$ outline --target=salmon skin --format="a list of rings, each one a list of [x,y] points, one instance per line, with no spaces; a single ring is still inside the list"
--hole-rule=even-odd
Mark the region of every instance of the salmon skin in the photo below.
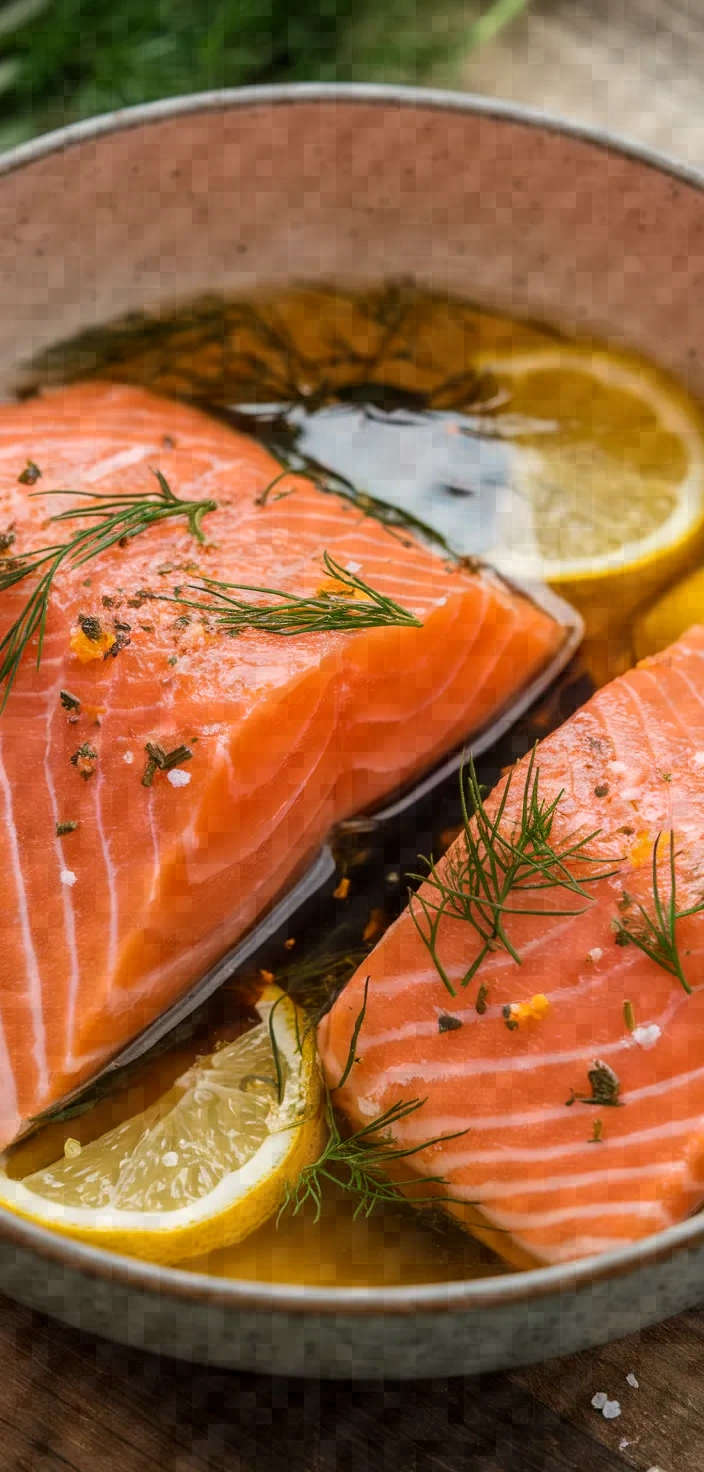
[[[182,499],[215,499],[218,507],[202,522],[208,543],[201,547],[182,518],[163,523],[55,579],[40,668],[32,642],[0,720],[0,806],[4,834],[0,904],[0,1145],[11,1141],[36,1115],[63,1098],[172,1004],[251,926],[310,859],[333,823],[381,799],[483,724],[550,660],[566,631],[545,611],[488,573],[465,572],[298,476],[285,476],[265,499],[262,495],[281,469],[262,447],[193,409],[134,388],[99,384],[78,385],[0,409],[0,527],[8,557],[66,539],[66,524],[50,524],[48,516],[76,506],[75,496],[35,497],[30,492],[66,488],[103,494],[154,492],[156,468]],[[396,626],[288,637],[250,629],[229,638],[205,615],[154,597],[201,577],[310,594],[324,584],[323,550],[423,620],[422,628]],[[105,636],[130,640],[115,654],[84,661],[80,619],[97,618]],[[193,755],[143,786],[148,741],[170,752],[184,745]],[[34,582],[29,579],[0,594],[0,637],[20,613]],[[78,711],[62,702],[61,690],[80,703]]]
[[[473,926],[457,916],[441,919],[436,951],[457,994],[451,997],[407,909],[391,927],[324,1019],[318,1039],[330,1088],[340,1080],[369,977],[367,1006],[348,1079],[335,1097],[348,1118],[361,1126],[401,1099],[425,1098],[424,1105],[393,1129],[402,1146],[464,1131],[409,1160],[420,1174],[443,1176],[450,1209],[514,1264],[552,1263],[626,1246],[684,1219],[704,1201],[704,913],[690,914],[673,925],[680,968],[691,995],[670,968],[645,953],[623,931],[652,940],[643,913],[657,922],[652,864],[658,835],[657,893],[666,921],[671,897],[670,834],[675,856],[675,910],[697,907],[704,895],[704,627],[696,626],[668,650],[609,684],[538,748],[539,792],[548,805],[560,796],[550,840],[558,850],[576,835],[602,831],[585,849],[602,865],[585,901],[561,888],[534,891],[514,903],[540,912],[505,919],[520,965],[501,946],[488,954],[466,988],[459,985],[481,945]],[[513,772],[501,832],[518,832],[528,767],[527,757]],[[442,877],[463,854],[463,834],[438,866]],[[484,807],[494,816],[506,784],[501,784]],[[419,894],[430,900],[436,892],[426,882]],[[573,908],[581,913],[560,916],[550,911]]]

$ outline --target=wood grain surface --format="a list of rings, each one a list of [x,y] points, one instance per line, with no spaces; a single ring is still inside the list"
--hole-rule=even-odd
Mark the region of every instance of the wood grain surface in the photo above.
[[[603,1349],[507,1375],[379,1386],[304,1382],[219,1372],[158,1359],[80,1335],[0,1299],[0,1468],[28,1472],[146,1472],[150,1469],[191,1472],[470,1472],[613,1472],[625,1468],[674,1472],[704,1472],[704,1309]],[[704,165],[704,0],[538,0],[518,23],[466,64],[464,78],[467,88],[541,107],[621,132]],[[621,1416],[608,1421],[590,1405],[597,1390],[620,1402]]]

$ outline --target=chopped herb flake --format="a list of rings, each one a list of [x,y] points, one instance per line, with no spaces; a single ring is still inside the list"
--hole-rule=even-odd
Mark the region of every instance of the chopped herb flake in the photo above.
[[[103,635],[103,630],[98,618],[93,616],[79,614],[78,618],[78,622],[82,632],[86,638],[93,642],[99,642]]]
[[[33,461],[28,460],[25,468],[18,477],[18,482],[25,485],[34,485],[41,478],[42,473],[38,466]]]
[[[609,792],[609,785],[605,783],[599,785],[594,789],[594,793],[597,798],[602,798],[607,796]]]
[[[73,820],[70,821],[60,822],[56,824],[56,836],[60,837],[75,831],[79,825],[77,821]]]
[[[512,1008],[510,1004],[505,1004],[502,1009],[502,1015],[506,1025],[509,1030],[517,1030],[519,1025],[518,1021],[512,1014]]]
[[[618,1097],[620,1090],[620,1081],[614,1070],[606,1063],[599,1059],[595,1059],[593,1066],[588,1072],[588,1078],[592,1092],[590,1096],[579,1096],[574,1093],[567,1103],[581,1102],[586,1104],[610,1107],[621,1107],[623,1102]]]
[[[81,703],[80,699],[72,694],[68,691],[62,689],[59,694],[60,703],[64,709],[70,712],[73,711],[79,712]]]
[[[487,1010],[487,1003],[488,987],[487,983],[482,982],[478,990],[476,1001],[476,1010],[479,1015],[484,1015]]]
[[[439,1033],[458,1030],[463,1026],[462,1021],[458,1018],[445,1014],[438,1015],[438,1029]]]
[[[633,1005],[630,1001],[626,1000],[623,1005],[624,1018],[625,1024],[629,1032],[633,1033],[635,1026],[635,1019]]]
[[[593,1133],[588,1143],[598,1143],[603,1141],[603,1122],[599,1117],[593,1121]]]
[[[0,533],[0,554],[1,554],[9,550],[15,543],[15,535],[13,531],[8,531],[4,533]]]
[[[191,760],[194,755],[187,746],[181,745],[168,752],[159,743],[147,742],[145,748],[148,758],[147,764],[142,779],[142,785],[150,788],[157,770],[168,772],[183,762]]]
[[[70,758],[71,764],[75,766],[84,780],[88,781],[92,776],[94,772],[94,763],[98,758],[98,754],[88,743],[84,743]]]

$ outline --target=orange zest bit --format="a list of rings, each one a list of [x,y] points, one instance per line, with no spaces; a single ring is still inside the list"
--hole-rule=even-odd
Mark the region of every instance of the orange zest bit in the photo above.
[[[264,969],[260,969],[259,974],[261,978],[266,984],[270,984],[274,982],[275,978],[274,973]]]
[[[647,830],[640,830],[629,852],[629,861],[634,868],[638,868],[652,861],[653,842],[650,835]]]
[[[331,595],[351,599],[359,599],[369,601],[367,596],[363,591],[334,578],[327,578],[319,585],[316,596],[322,597]]]
[[[528,1002],[512,1004],[510,1010],[510,1018],[519,1024],[530,1021],[541,1021],[551,1009],[552,1004],[545,994],[535,994]]]
[[[94,660],[103,659],[110,651],[116,642],[116,635],[107,631],[102,631],[97,639],[88,638],[80,627],[72,631],[69,646],[72,653],[84,664]]]
[[[335,899],[344,900],[348,897],[352,883],[348,877],[343,877],[336,888],[333,892],[333,896]]]
[[[364,929],[362,938],[365,942],[373,939],[384,932],[388,927],[388,920],[385,912],[383,908],[375,907],[370,912],[369,919]]]

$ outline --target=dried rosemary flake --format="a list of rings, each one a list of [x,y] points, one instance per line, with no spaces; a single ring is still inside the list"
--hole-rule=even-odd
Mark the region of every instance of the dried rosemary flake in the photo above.
[[[69,691],[62,689],[59,693],[59,698],[61,706],[66,710],[70,712],[79,712],[81,703],[79,698],[75,696]]]
[[[625,1000],[623,1006],[624,1018],[625,1024],[629,1032],[633,1033],[635,1026],[635,1019],[633,1005],[629,1000]]]
[[[608,1064],[597,1058],[588,1072],[588,1078],[592,1092],[590,1096],[581,1096],[574,1094],[572,1099],[568,1103],[579,1102],[591,1105],[597,1105],[607,1107],[621,1107],[623,1103],[618,1097],[620,1090],[620,1081],[616,1073]]]
[[[461,1019],[445,1014],[438,1015],[438,1032],[442,1033],[459,1030],[463,1025]]]
[[[15,533],[10,530],[0,534],[0,554],[7,552],[15,544]]]
[[[167,753],[160,743],[146,742],[145,749],[148,759],[142,779],[142,785],[149,788],[152,784],[157,770],[167,772],[184,762],[192,759],[193,754],[187,746],[181,745]]]
[[[24,485],[32,486],[41,478],[42,473],[38,466],[32,460],[28,460],[25,468],[18,477],[18,482]]]
[[[475,1006],[476,1012],[480,1015],[484,1015],[487,1009],[488,984],[483,981],[478,990]]]
[[[71,764],[75,766],[84,780],[87,781],[91,778],[94,772],[94,768],[93,764],[98,758],[98,753],[87,743],[83,743],[74,754],[70,758]]]
[[[56,836],[61,837],[75,831],[79,826],[78,821],[70,820],[71,821],[58,822],[56,825]]]
[[[512,1014],[512,1008],[510,1004],[505,1004],[502,1009],[502,1015],[506,1025],[509,1030],[517,1030],[519,1025],[518,1021]]]
[[[103,636],[103,630],[99,619],[95,616],[79,614],[78,618],[78,622],[82,632],[86,638],[92,642],[99,642]]]

